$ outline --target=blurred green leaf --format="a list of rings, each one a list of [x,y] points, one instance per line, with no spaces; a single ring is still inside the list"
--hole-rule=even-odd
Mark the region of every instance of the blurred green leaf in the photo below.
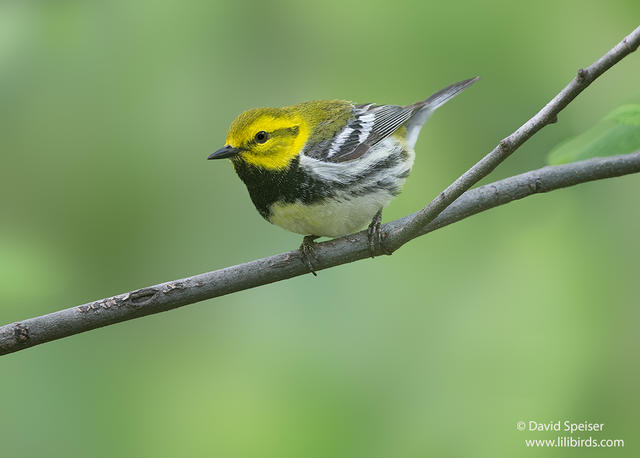
[[[624,124],[634,126],[640,126],[640,105],[630,104],[628,105],[624,105],[616,109],[604,118],[605,120],[609,120],[619,124]]]
[[[593,127],[585,132],[561,143],[549,153],[547,162],[552,165],[562,164],[600,156],[607,156],[630,153],[640,149],[640,105],[630,104],[619,107],[609,114]]]

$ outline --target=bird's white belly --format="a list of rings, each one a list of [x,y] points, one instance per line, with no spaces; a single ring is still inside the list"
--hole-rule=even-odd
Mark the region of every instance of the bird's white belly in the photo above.
[[[271,209],[270,222],[287,230],[304,235],[312,235],[334,237],[346,235],[359,230],[370,223],[376,213],[387,205],[393,197],[387,191],[382,190],[369,194],[348,199],[332,198],[310,205],[305,205],[298,201],[294,203],[277,203],[272,205]]]

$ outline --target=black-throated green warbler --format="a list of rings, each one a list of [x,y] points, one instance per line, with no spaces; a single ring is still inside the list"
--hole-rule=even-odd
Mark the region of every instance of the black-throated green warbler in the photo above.
[[[226,146],[209,155],[208,159],[230,158],[239,176],[247,187],[251,198],[259,213],[268,221],[290,231],[305,235],[300,249],[303,260],[313,274],[313,240],[321,236],[338,237],[357,231],[369,223],[369,244],[372,256],[377,245],[383,249],[380,237],[381,211],[400,191],[412,167],[415,155],[414,147],[421,128],[433,111],[476,81],[477,77],[450,85],[421,102],[406,106],[359,104],[337,100],[307,102],[280,108],[255,108],[240,114],[231,125],[226,138]]]

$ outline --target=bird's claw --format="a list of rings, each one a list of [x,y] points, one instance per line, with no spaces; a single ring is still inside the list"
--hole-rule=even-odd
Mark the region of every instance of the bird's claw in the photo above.
[[[314,269],[312,259],[318,261],[315,251],[316,244],[314,241],[318,236],[305,236],[302,243],[299,248],[302,260],[309,270],[314,276],[318,276]]]
[[[371,258],[375,257],[377,251],[380,251],[385,254],[390,255],[393,253],[384,246],[382,239],[382,233],[381,229],[382,219],[382,209],[376,213],[367,229],[368,242],[369,246],[369,250]]]

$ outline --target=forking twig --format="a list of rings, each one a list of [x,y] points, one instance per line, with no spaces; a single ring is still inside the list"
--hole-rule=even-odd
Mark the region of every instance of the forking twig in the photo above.
[[[503,141],[492,151],[455,181],[427,206],[419,212],[384,225],[385,247],[395,250],[411,239],[480,212],[536,193],[549,191],[585,182],[640,172],[640,153],[594,159],[555,167],[547,167],[503,180],[468,191],[470,187],[488,174],[541,128],[557,119],[557,114],[594,80],[640,45],[640,26],[590,67],[580,70],[575,78],[535,116]],[[294,251],[130,292],[0,327],[0,355],[14,352],[36,345],[118,322],[168,310],[192,303],[308,273],[298,254]],[[319,244],[316,250],[318,261],[313,267],[319,270],[369,257],[369,250],[365,231]]]
[[[578,70],[575,78],[535,115],[513,133],[504,139],[489,153],[456,180],[443,191],[415,216],[412,220],[388,237],[389,241],[384,244],[386,248],[393,251],[418,235],[423,227],[433,220],[446,208],[472,186],[491,172],[525,142],[546,125],[557,122],[557,116],[569,103],[598,77],[629,54],[637,49],[640,43],[640,25],[619,43],[603,56],[587,68]]]

